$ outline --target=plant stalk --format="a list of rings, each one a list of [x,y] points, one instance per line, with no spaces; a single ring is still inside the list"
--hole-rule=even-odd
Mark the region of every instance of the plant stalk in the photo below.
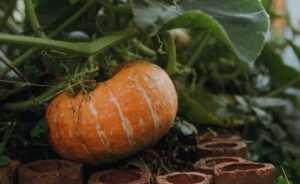
[[[26,9],[26,14],[33,29],[36,34],[40,37],[46,37],[45,33],[42,30],[37,18],[34,8],[32,1],[33,0],[24,0],[25,5]]]
[[[4,14],[2,18],[0,20],[0,31],[2,31],[5,26],[8,19],[11,15],[14,9],[16,4],[16,0],[11,0],[9,5],[8,5],[7,9]]]
[[[192,67],[197,61],[199,57],[200,57],[204,50],[207,43],[210,38],[209,34],[208,33],[204,33],[203,39],[202,40],[200,44],[197,48],[196,50],[187,64],[187,66]]]
[[[86,4],[73,15],[62,24],[56,29],[48,35],[51,38],[55,37],[55,36],[63,30],[70,25],[77,19],[85,12],[86,12],[95,1],[96,0],[88,0]],[[12,62],[12,65],[16,67],[19,67],[26,61],[34,55],[37,54],[40,50],[40,48],[32,48],[20,56]],[[6,67],[0,70],[0,78],[3,78],[10,70],[10,68]]]
[[[152,58],[158,57],[157,56],[156,52],[142,43],[136,39],[133,39],[132,42],[142,53]]]
[[[161,33],[162,39],[164,44],[166,48],[168,58],[168,62],[166,70],[166,71],[171,77],[176,71],[176,63],[177,59],[176,48],[175,42],[172,36],[168,31],[163,31],[165,32]]]
[[[99,38],[91,42],[78,42],[78,43],[62,41],[54,40],[43,38],[39,38],[26,36],[10,35],[4,34],[0,34],[0,43],[19,44],[25,45],[28,46],[40,47],[50,49],[58,50],[66,52],[69,52],[80,55],[87,56],[100,53],[104,50],[113,46],[121,42],[137,35],[138,34],[138,30],[137,29],[133,29],[126,32],[124,32],[118,33]]]
[[[64,89],[65,88],[65,84],[66,83],[62,82],[55,87],[48,90],[48,91],[41,95],[35,98],[19,102],[14,102],[5,104],[4,107],[5,109],[10,110],[18,111],[19,110],[24,110],[32,106],[35,106],[45,102],[51,96],[52,96],[58,92]]]
[[[271,96],[275,96],[281,93],[288,88],[294,85],[300,81],[300,76],[297,77],[289,82],[288,82],[285,84],[274,90],[266,95],[266,96],[271,97]]]

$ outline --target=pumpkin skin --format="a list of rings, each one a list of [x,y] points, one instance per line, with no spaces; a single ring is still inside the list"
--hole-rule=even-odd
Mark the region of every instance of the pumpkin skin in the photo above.
[[[164,70],[153,64],[143,61],[136,61],[125,65],[111,78],[107,81],[98,83],[93,91],[88,94],[78,93],[74,98],[65,92],[59,95],[51,101],[46,116],[49,128],[49,140],[54,150],[61,156],[67,159],[79,161],[90,164],[96,165],[114,162],[119,159],[135,153],[159,140],[165,134],[172,125],[176,115],[178,107],[177,93],[171,80]]]

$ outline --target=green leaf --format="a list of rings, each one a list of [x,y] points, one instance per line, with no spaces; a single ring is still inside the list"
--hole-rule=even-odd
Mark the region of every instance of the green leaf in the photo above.
[[[168,29],[177,28],[202,28],[212,33],[217,38],[221,40],[231,48],[241,60],[248,62],[254,61],[261,51],[266,38],[266,34],[269,27],[269,19],[259,0],[197,0],[184,0],[174,3],[167,3],[166,1],[152,0],[133,0],[132,8],[135,20],[139,27],[147,33],[154,34],[162,28]]]
[[[266,46],[263,51],[262,54],[263,64],[268,68],[271,78],[271,83],[273,87],[276,87],[284,85],[296,78],[298,78],[300,76],[298,71],[291,67],[286,65],[283,61],[281,56],[273,49],[267,46]]]
[[[298,176],[300,176],[300,169],[299,171],[300,165],[300,158],[298,155],[298,158],[291,161],[291,165],[290,163],[291,169],[293,169],[295,171],[295,175]]]
[[[179,101],[180,107],[179,112],[197,125],[205,124],[218,125],[222,125],[222,119],[216,115],[216,112],[218,108],[210,107],[209,109],[204,105],[196,100],[192,98],[187,94],[183,92],[179,92]],[[209,99],[207,100],[213,102],[211,101],[213,100]]]
[[[272,119],[272,116],[270,114],[263,110],[259,108],[253,107],[252,109],[256,115],[259,121],[264,124],[267,128],[270,128]]]
[[[251,103],[255,106],[259,107],[260,108],[280,107],[285,106],[287,105],[287,101],[282,99],[269,97],[256,97],[258,98],[254,98],[250,99]]]
[[[48,130],[48,126],[46,121],[43,117],[43,119],[41,119],[31,131],[30,134],[30,136],[34,138],[35,137],[39,137],[40,135],[41,134],[46,133]]]
[[[277,141],[285,139],[287,137],[286,134],[285,130],[277,124],[272,124],[270,127],[271,130],[274,136],[276,136],[276,140],[279,140]]]
[[[299,62],[300,60],[300,47],[296,45],[293,41],[289,40],[287,42],[292,48],[298,59]]]
[[[0,167],[5,166],[7,166],[10,162],[10,158],[9,157],[5,155],[1,155],[0,158]]]
[[[294,184],[286,178],[282,176],[278,176],[280,177],[277,177],[277,184]]]
[[[290,143],[291,142],[284,142],[280,144],[282,148],[285,152],[289,152],[290,153],[296,157],[298,157],[296,158],[300,157],[300,149],[299,147],[295,145]]]
[[[179,130],[180,130],[183,135],[188,136],[193,134],[197,134],[198,131],[197,130],[195,126],[187,121],[183,120],[177,120],[179,121],[175,121],[174,126],[173,124],[174,128],[175,128]]]
[[[272,0],[261,0],[262,3],[265,9],[269,11],[272,4]]]

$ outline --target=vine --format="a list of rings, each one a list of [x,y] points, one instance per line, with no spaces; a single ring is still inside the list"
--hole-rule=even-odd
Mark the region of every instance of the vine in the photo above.
[[[77,43],[62,41],[52,40],[44,38],[39,38],[27,36],[10,35],[4,34],[0,34],[0,42],[4,43],[15,44],[20,44],[28,46],[40,47],[74,53],[80,55],[88,56],[101,53],[102,51],[111,47],[121,42],[129,39],[135,36],[139,33],[137,29],[133,29],[99,38],[91,42],[77,42]]]
[[[17,0],[11,0],[9,5],[8,6],[8,7],[3,16],[0,20],[0,31],[3,30],[4,27],[7,22],[8,19],[11,15],[15,7],[16,3]]]
[[[95,3],[95,0],[90,0],[86,2],[82,8],[81,8],[69,18],[59,26],[48,35],[49,38],[53,38],[54,37],[74,22],[84,13]],[[12,65],[15,67],[20,67],[26,61],[34,55],[36,55],[40,50],[40,48],[31,48],[13,61],[12,60]],[[0,78],[3,78],[10,70],[10,68],[6,67],[0,70]]]
[[[166,68],[166,72],[171,76],[175,74],[176,70],[176,62],[177,58],[176,51],[176,47],[175,42],[172,36],[168,31],[163,31],[165,32],[161,33],[161,36],[167,52],[168,59],[168,63]]]

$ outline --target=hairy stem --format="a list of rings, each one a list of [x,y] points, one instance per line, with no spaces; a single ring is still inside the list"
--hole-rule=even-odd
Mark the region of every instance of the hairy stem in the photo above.
[[[175,42],[172,36],[168,31],[165,31],[161,34],[162,38],[162,39],[166,48],[168,57],[168,62],[166,70],[166,71],[171,77],[176,71],[176,56],[177,58],[176,51],[176,47]]]
[[[14,9],[16,4],[16,0],[11,0],[10,4],[8,5],[7,9],[4,14],[2,18],[0,20],[0,31],[2,31],[5,26],[8,19],[11,15]]]
[[[5,66],[10,68],[12,70],[21,78],[25,79],[25,78],[22,74],[18,69],[19,68],[15,68],[15,67],[11,65],[10,61],[5,57],[1,57],[0,55],[0,62],[4,64]]]
[[[38,97],[23,101],[19,102],[14,102],[5,104],[4,107],[5,108],[9,110],[16,110],[14,111],[20,110],[24,110],[29,108],[30,107],[34,106],[39,105],[42,103],[46,102],[49,97],[52,96],[58,92],[64,89],[65,88],[65,84],[64,82],[59,84],[55,87],[50,89],[43,94],[39,96]]]
[[[78,42],[78,43],[62,41],[52,40],[43,38],[39,38],[26,36],[20,36],[14,35],[0,34],[0,43],[19,44],[30,46],[41,47],[50,49],[61,50],[61,51],[75,53],[75,54],[87,56],[100,53],[104,50],[113,46],[138,34],[138,30],[136,29],[132,29],[134,30],[130,30],[115,34],[102,37],[91,42]]]
[[[28,108],[36,106],[46,102],[50,100],[54,97],[68,90],[73,88],[78,85],[80,85],[87,82],[91,82],[88,80],[83,80],[85,81],[80,81],[72,85],[68,86],[68,84],[64,81],[59,83],[54,87],[50,89],[44,93],[37,97],[26,100],[19,102],[15,102],[4,104],[3,107],[8,110],[19,111],[28,109]]]
[[[26,9],[26,14],[33,29],[36,34],[40,37],[46,37],[46,36],[42,30],[37,18],[34,8],[32,1],[33,0],[24,0],[25,5]]]
[[[52,32],[49,35],[50,38],[52,38],[56,36],[56,35],[62,31],[67,27],[73,23],[79,18],[80,18],[82,14],[86,12],[95,2],[95,0],[88,0],[85,5],[74,14],[68,19]]]
[[[12,62],[11,65],[12,66],[16,67],[16,68],[23,64],[23,62],[27,60],[33,55],[39,51],[39,48],[34,48],[30,49],[19,57]],[[0,70],[0,79],[4,77],[11,69],[11,67],[6,67]]]
[[[136,39],[133,39],[132,42],[142,53],[152,58],[155,58],[157,56],[156,52],[142,43]]]

